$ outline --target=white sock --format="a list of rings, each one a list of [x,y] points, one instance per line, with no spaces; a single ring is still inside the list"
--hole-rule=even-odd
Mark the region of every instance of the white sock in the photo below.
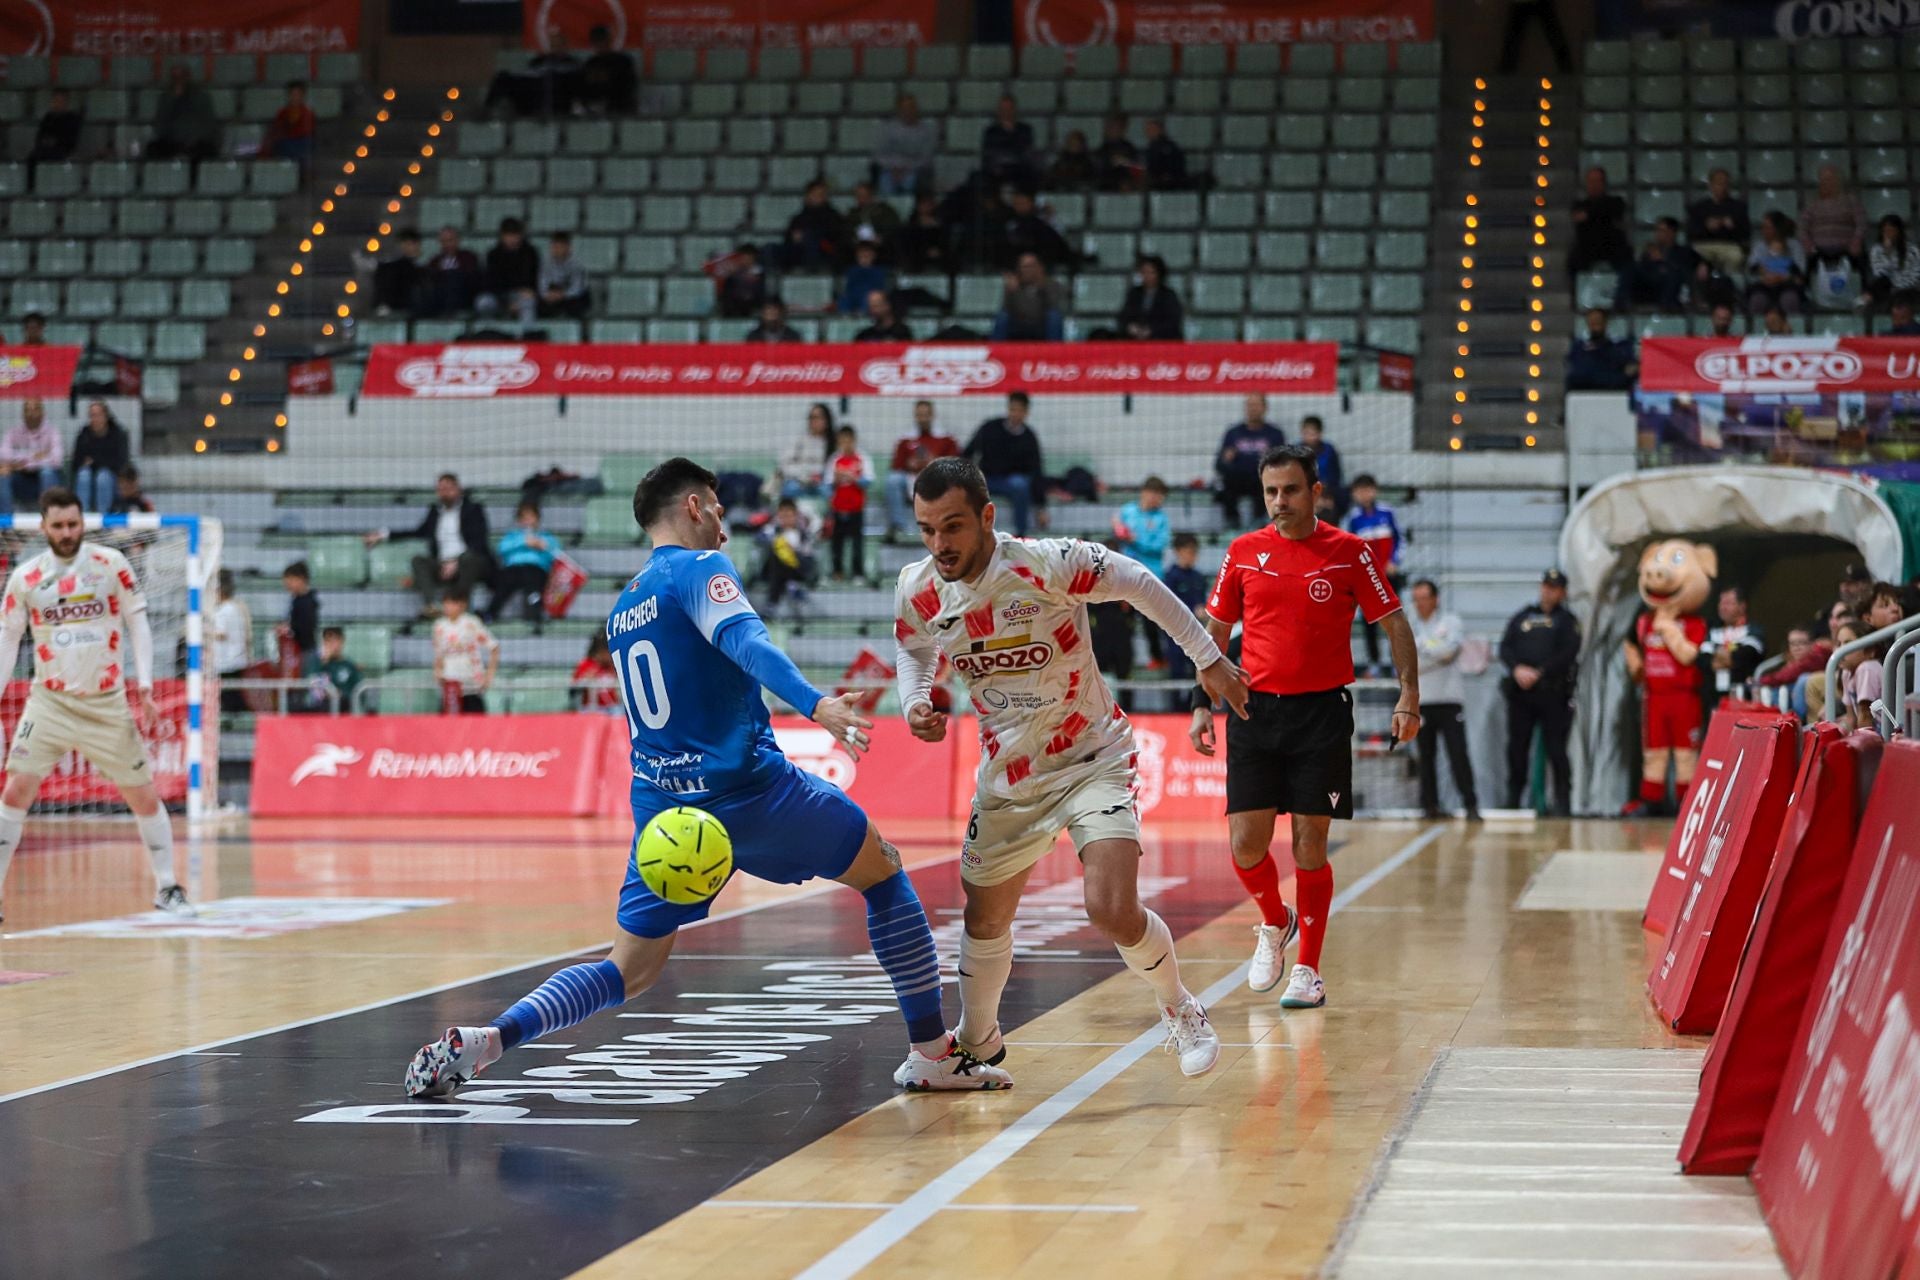
[[[164,890],[178,884],[173,868],[173,840],[169,816],[164,807],[147,816],[136,816],[136,825],[150,860],[159,890]]]
[[[0,806],[0,891],[4,891],[4,883],[10,863],[21,839],[27,811],[4,806]]]
[[[1169,928],[1156,913],[1149,909],[1145,912],[1147,919],[1147,930],[1139,942],[1130,946],[1115,946],[1127,966],[1152,985],[1157,1000],[1164,1007],[1174,1007],[1190,996],[1181,981],[1173,940]]]
[[[961,1041],[977,1044],[985,1040],[997,1023],[999,1003],[1010,975],[1013,957],[1012,931],[992,939],[978,939],[962,930],[958,963],[962,1014],[956,1033]]]

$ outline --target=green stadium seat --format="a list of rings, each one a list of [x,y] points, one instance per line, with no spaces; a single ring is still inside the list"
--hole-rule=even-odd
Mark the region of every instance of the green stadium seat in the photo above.
[[[609,317],[644,317],[654,315],[660,308],[660,281],[650,278],[616,277],[609,281],[606,294],[606,311]]]
[[[1244,276],[1220,274],[1200,274],[1193,279],[1190,303],[1191,309],[1198,314],[1241,314],[1247,307],[1247,282]]]
[[[1385,183],[1390,187],[1415,189],[1423,194],[1434,187],[1434,157],[1430,151],[1401,151],[1388,153],[1384,158]]]
[[[1082,235],[1087,251],[1095,256],[1100,263],[1110,266],[1122,266],[1133,262],[1137,252],[1137,237],[1133,232],[1091,231]],[[1085,225],[1083,220],[1075,225]]]
[[[678,260],[676,242],[672,236],[632,235],[625,237],[622,258],[625,270],[631,273],[650,275],[665,274],[677,268]]]
[[[244,236],[260,236],[272,232],[277,224],[272,201],[264,198],[246,197],[229,201],[226,208],[225,229],[232,234]]]
[[[1119,81],[1118,110],[1133,114],[1151,114],[1164,110],[1167,104],[1167,85],[1163,80],[1131,80]],[[1072,99],[1072,91],[1076,86],[1070,85],[1068,97]]]
[[[1715,169],[1725,169],[1732,179],[1738,180],[1744,174],[1744,152],[1731,148],[1696,149],[1689,154],[1689,166],[1690,180],[1696,184],[1704,186]]]
[[[417,214],[418,225],[434,233],[438,228],[450,226],[460,230],[469,227],[469,202],[465,197],[436,195],[420,196]]]
[[[718,153],[722,144],[722,131],[720,122],[716,120],[679,120],[674,123],[671,133],[671,151],[678,155],[704,157]]]
[[[1101,193],[1094,196],[1092,202],[1092,225],[1097,228],[1112,229],[1136,229],[1143,225],[1144,217],[1143,202],[1138,194],[1112,193]]]
[[[1888,38],[1855,38],[1845,41],[1846,64],[1853,70],[1875,72],[1896,70],[1899,65],[1899,51],[1896,41]]]
[[[1617,110],[1626,108],[1630,101],[1630,82],[1623,78],[1611,76],[1597,77],[1589,75],[1585,82],[1582,103],[1586,110]]]
[[[873,81],[861,80],[849,85],[848,110],[857,115],[875,117],[891,114],[895,106],[899,91],[896,85],[890,81]],[[868,122],[877,124],[876,120]]]
[[[1699,76],[1691,82],[1691,101],[1694,109],[1729,109],[1737,107],[1740,99],[1738,77],[1731,75],[1712,74]]]
[[[1664,150],[1643,150],[1636,154],[1633,177],[1636,184],[1651,184],[1665,186],[1678,186],[1686,180],[1686,158],[1683,152]]]
[[[1249,192],[1216,192],[1206,197],[1205,226],[1221,230],[1250,229],[1258,224],[1258,205],[1256,196]]]
[[[741,91],[741,111],[744,115],[756,117],[782,117],[790,108],[793,86],[782,82],[757,82],[743,84]]]
[[[173,284],[163,280],[128,280],[123,284],[119,313],[127,318],[154,320],[170,317],[174,313]]]
[[[1314,265],[1317,269],[1355,269],[1365,267],[1369,259],[1370,237],[1367,233],[1349,230],[1322,230],[1315,240]]]
[[[19,281],[12,286],[9,296],[9,307],[12,315],[19,316],[34,312],[55,316],[62,312],[59,284],[43,281]]]
[[[907,48],[895,47],[891,48],[868,48],[862,53],[861,64],[862,78],[869,80],[897,80],[905,78],[909,73],[909,56]],[[711,52],[709,58],[710,76],[712,56]]]
[[[1264,316],[1256,315],[1247,317],[1243,322],[1243,337],[1248,342],[1297,341],[1300,337],[1300,324],[1295,316]]]
[[[526,195],[541,189],[544,183],[543,164],[540,160],[521,157],[502,158],[491,161],[491,180],[487,191],[491,194]]]
[[[1269,191],[1263,196],[1263,225],[1275,228],[1310,228],[1316,224],[1316,204],[1314,195],[1305,191]]]
[[[967,48],[965,74],[968,78],[1004,81],[1011,78],[1014,70],[1011,47],[1004,45],[972,45]]]
[[[1741,65],[1743,70],[1749,74],[1757,72],[1784,72],[1791,68],[1791,46],[1785,42],[1769,37],[1753,37],[1741,41]]]
[[[1332,120],[1330,132],[1331,143],[1336,148],[1344,150],[1370,150],[1379,146],[1381,138],[1381,117],[1372,113],[1337,114]]]
[[[671,84],[683,84],[691,82],[698,77],[698,56],[695,50],[666,48],[660,50],[653,55],[652,77],[655,81]]]
[[[1874,221],[1889,213],[1896,214],[1911,224],[1913,217],[1913,195],[1909,188],[1870,188],[1862,193],[1862,201],[1869,220]]]
[[[913,74],[922,78],[949,80],[958,78],[961,72],[961,56],[959,47],[948,45],[925,45],[913,49]]]
[[[1172,87],[1172,100],[1175,111],[1198,113],[1213,113],[1219,111],[1221,104],[1220,80],[1209,78],[1183,77],[1174,81]]]
[[[15,162],[0,162],[0,199],[13,200],[24,195],[28,191],[27,169],[25,165]]]
[[[455,157],[442,160],[438,167],[438,187],[441,194],[460,195],[472,195],[480,193],[487,189],[488,174],[485,161],[466,157]]]
[[[147,353],[147,330],[144,324],[127,321],[103,321],[95,327],[93,340],[96,345],[115,355],[136,359],[144,359]]]
[[[1237,115],[1221,117],[1219,132],[1221,146],[1228,149],[1262,152],[1268,148],[1271,134],[1269,120],[1266,115]]]
[[[595,157],[614,151],[614,123],[607,120],[572,120],[563,123],[561,152],[565,155]]]
[[[81,165],[67,163],[40,164],[34,171],[33,184],[35,195],[43,198],[62,199],[79,195],[83,188],[83,178],[85,171]]]
[[[6,239],[0,241],[0,280],[18,279],[29,274],[32,254],[31,243],[25,240]]]
[[[1373,219],[1372,203],[1373,198],[1370,192],[1354,192],[1328,191],[1321,194],[1321,222],[1325,225],[1343,227],[1359,227],[1372,225]]]
[[[1359,319],[1353,316],[1315,315],[1307,319],[1304,330],[1304,336],[1307,341],[1328,342],[1348,345],[1359,342]]]
[[[1263,313],[1297,313],[1304,309],[1305,285],[1303,277],[1296,274],[1263,273],[1251,278],[1249,302],[1252,310]]]
[[[581,157],[555,157],[546,161],[545,189],[549,194],[570,196],[585,194],[598,188],[597,165],[594,160]]]
[[[580,200],[574,196],[536,195],[529,199],[528,223],[533,236],[543,236],[556,231],[576,232],[580,226]]]
[[[265,59],[260,78],[270,85],[283,85],[290,80],[311,78],[311,68],[308,56],[303,53],[269,54]]]
[[[346,87],[360,79],[361,71],[359,54],[351,52],[331,52],[318,54],[315,60],[314,80],[321,85]]]
[[[1380,180],[1377,158],[1372,152],[1334,151],[1326,155],[1326,180],[1329,186],[1344,188],[1372,188]]]
[[[239,89],[238,118],[244,121],[263,123],[272,120],[284,102],[284,91],[278,87],[263,85],[249,85]],[[223,119],[234,118],[230,113],[220,113]],[[212,93],[219,94],[222,90],[216,89]]]
[[[1287,111],[1327,111],[1333,106],[1329,80],[1315,78],[1298,78],[1290,76],[1281,82],[1281,103]]]
[[[141,396],[144,405],[158,409],[171,408],[179,402],[181,382],[179,371],[174,368],[156,364],[148,364],[142,373]]]
[[[630,545],[638,541],[639,531],[634,522],[631,496],[590,497],[585,505],[583,516],[583,540],[588,543]]]
[[[14,55],[9,60],[7,81],[10,87],[17,89],[38,89],[48,87],[52,82],[51,61],[45,55]]]
[[[151,85],[154,80],[153,62],[148,56],[135,56],[115,57],[108,67],[108,82],[117,86],[125,88],[139,88]]]
[[[609,235],[581,235],[575,237],[573,244],[574,256],[591,277],[600,277],[617,270],[620,254],[620,241],[618,237]]]
[[[1388,145],[1395,148],[1432,148],[1438,144],[1438,117],[1430,113],[1399,113],[1390,118],[1387,137]]]
[[[1437,77],[1441,73],[1443,64],[1441,47],[1437,42],[1398,44],[1395,50],[1395,66],[1400,75],[1407,76]]]
[[[1581,141],[1586,147],[1626,147],[1629,141],[1631,117],[1626,112],[1612,111],[1588,111],[1582,117]]]
[[[1387,74],[1389,47],[1383,44],[1362,45],[1354,44],[1341,47],[1341,71],[1350,76],[1380,76]]]
[[[69,318],[95,320],[112,317],[117,311],[117,288],[112,282],[85,280],[75,280],[68,287],[63,313]]]
[[[1843,69],[1845,61],[1841,40],[1820,38],[1804,40],[1792,45],[1793,61],[1796,68],[1802,71],[1821,72],[1837,72]]]
[[[726,154],[721,160],[739,156],[750,157],[765,156],[773,151],[775,146],[775,130],[773,121],[761,119],[754,120],[737,119],[725,122]]]
[[[1187,319],[1185,330],[1187,339],[1197,342],[1237,342],[1242,339],[1240,318],[1236,316],[1191,316]]]
[[[692,193],[704,189],[706,182],[706,163],[703,158],[688,156],[674,156],[660,159],[655,165],[654,189],[659,192],[676,193]]]
[[[1419,323],[1416,319],[1398,317],[1370,316],[1365,323],[1364,335],[1366,344],[1377,349],[1413,354],[1418,354],[1420,346]]]
[[[1075,76],[1084,79],[1117,77],[1121,73],[1120,50],[1112,45],[1093,45],[1080,48],[1075,55],[1073,69]],[[1164,79],[1172,70],[1169,66],[1161,70],[1144,70],[1133,73],[1139,76],[1152,76]],[[1143,53],[1143,66],[1150,67],[1160,54],[1150,51]]]
[[[231,311],[230,285],[226,280],[189,280],[182,283],[179,296],[179,314],[184,317],[209,319],[226,317]]]
[[[1336,106],[1343,111],[1362,113],[1378,113],[1386,108],[1386,83],[1383,79],[1367,76],[1348,75],[1334,81]]]
[[[657,120],[622,120],[617,125],[617,151],[624,155],[656,155],[666,151],[667,135],[665,122]]]
[[[1634,140],[1637,145],[1644,147],[1675,147],[1683,145],[1685,134],[1684,116],[1678,111],[1642,111],[1635,116]]]
[[[41,240],[35,248],[35,272],[43,277],[66,278],[80,275],[87,270],[86,244],[77,240]]]
[[[1391,95],[1394,109],[1398,112],[1429,113],[1437,112],[1441,106],[1440,84],[1437,79],[1420,78],[1416,79],[1403,79],[1392,82]]]
[[[97,197],[117,197],[131,195],[137,190],[137,171],[135,165],[120,161],[96,161],[86,166],[86,189],[90,195]]]
[[[1748,147],[1782,147],[1794,145],[1795,137],[1795,120],[1790,113],[1776,110],[1750,111],[1743,113],[1742,124],[1742,135]]]
[[[821,173],[822,166],[819,157],[810,155],[777,155],[770,159],[767,166],[767,187],[769,191],[785,193],[782,197],[782,214],[780,224],[783,228],[787,220],[798,206],[805,186]]]
[[[1272,113],[1279,104],[1278,87],[1274,81],[1267,79],[1236,78],[1226,82],[1226,107],[1229,112]]]
[[[1290,46],[1287,70],[1290,76],[1331,76],[1335,69],[1335,48],[1328,44],[1295,44]]]
[[[1784,74],[1749,74],[1742,78],[1743,100],[1748,107],[1781,110],[1792,108],[1794,98],[1792,78]]]
[[[1198,241],[1198,266],[1207,271],[1244,271],[1250,267],[1252,259],[1251,234],[1244,232],[1218,231],[1201,231]]]
[[[730,116],[738,110],[738,87],[732,83],[709,83],[691,85],[686,112],[692,117],[721,118]]]
[[[1127,276],[1083,273],[1075,278],[1073,289],[1073,306],[1077,312],[1107,314],[1117,313],[1124,300],[1129,281]]]
[[[1256,258],[1263,269],[1302,270],[1309,265],[1309,239],[1303,231],[1263,231],[1257,235],[1255,243]]]
[[[197,196],[220,198],[237,196],[244,191],[246,184],[246,173],[242,165],[234,161],[204,161],[198,167],[195,177],[194,191]]]
[[[1626,77],[1632,70],[1632,48],[1626,40],[1594,40],[1587,43],[1582,68],[1590,83],[1599,77]]]
[[[600,185],[603,190],[626,193],[640,193],[651,189],[653,160],[641,157],[610,156],[600,164]]]
[[[89,56],[63,53],[57,63],[55,83],[61,87],[84,89],[101,84],[104,77],[100,59]]]
[[[1900,81],[1893,73],[1875,73],[1853,74],[1847,81],[1851,101],[1855,106],[1868,107],[1893,107],[1900,103]]]
[[[504,122],[477,120],[459,124],[455,139],[458,153],[460,157],[491,158],[505,151],[507,132]]]
[[[1797,181],[1797,158],[1791,150],[1749,150],[1746,154],[1746,177],[1749,182],[1758,186],[1791,186]]]
[[[690,198],[680,195],[662,195],[649,198],[641,204],[640,230],[657,234],[686,232],[692,228],[692,204]],[[596,230],[608,230],[613,228],[592,227]]]
[[[1153,192],[1148,199],[1148,223],[1157,228],[1196,228],[1200,222],[1200,197],[1196,192]]]
[[[1688,116],[1689,140],[1694,146],[1731,147],[1740,144],[1739,121],[1737,114],[1723,111],[1701,111]]]
[[[705,195],[696,198],[695,211],[695,227],[702,233],[723,235],[730,238],[744,230],[748,221],[748,201],[745,196],[731,195]]]
[[[806,158],[829,152],[831,145],[830,120],[788,118],[781,122],[782,148],[790,157]],[[965,121],[949,121],[949,128],[959,125],[969,147],[977,147],[980,132]]]
[[[649,320],[645,322],[645,340],[649,343],[698,343],[701,338],[701,325],[697,320],[683,319]]]
[[[1631,43],[1632,63],[1635,72],[1641,76],[1679,73],[1683,68],[1683,42],[1666,40],[1638,40]]]
[[[1251,190],[1261,188],[1265,183],[1265,157],[1258,153],[1218,152],[1213,157],[1211,170],[1216,184],[1221,188],[1235,190]]]
[[[317,588],[357,588],[366,582],[368,566],[367,548],[359,537],[326,536],[310,538],[305,556],[312,574],[312,584]]]
[[[62,201],[62,227],[69,235],[84,236],[105,235],[112,229],[114,206],[106,200],[87,198]]]
[[[1733,73],[1737,68],[1737,46],[1731,39],[1719,38],[1692,37],[1684,41],[1689,69],[1696,73]]]
[[[704,317],[713,309],[715,294],[713,283],[703,276],[690,279],[670,278],[666,281],[662,311],[668,317]]]
[[[1839,107],[1845,105],[1848,99],[1847,85],[1843,77],[1837,74],[1807,74],[1799,78],[1799,100],[1803,106],[1821,108]]]
[[[1686,336],[1688,332],[1688,324],[1686,316],[1655,314],[1640,317],[1637,323],[1638,336],[1645,337]]]
[[[1157,255],[1163,259],[1171,272],[1182,272],[1193,268],[1198,263],[1194,233],[1182,230],[1143,232],[1140,242],[1140,254],[1145,255]]]
[[[256,160],[248,165],[248,190],[253,196],[275,198],[293,194],[299,187],[299,170],[296,161],[269,158]]]
[[[1361,310],[1363,277],[1358,274],[1315,272],[1309,288],[1309,301],[1311,309],[1317,313],[1347,313]]]
[[[7,212],[9,231],[16,236],[37,238],[51,235],[55,232],[57,220],[57,207],[52,201],[36,199],[21,199],[10,202]]]
[[[1412,313],[1420,311],[1424,302],[1421,276],[1412,273],[1379,272],[1369,279],[1369,308],[1371,312]]]
[[[1896,110],[1873,110],[1853,113],[1854,136],[1857,142],[1864,145],[1881,146],[1899,145],[1905,135],[1905,124],[1902,113]]]
[[[153,326],[150,358],[159,362],[182,364],[195,362],[204,358],[205,352],[204,326],[180,321],[162,321]]]
[[[636,211],[635,202],[630,198],[611,196],[588,196],[584,203],[583,227],[588,232],[606,234],[623,233],[635,227]],[[609,160],[608,167],[615,163]]]

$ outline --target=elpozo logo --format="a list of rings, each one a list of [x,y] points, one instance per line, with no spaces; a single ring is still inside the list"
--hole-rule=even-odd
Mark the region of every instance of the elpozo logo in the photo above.
[[[988,347],[911,347],[898,358],[869,360],[860,367],[859,376],[863,383],[884,395],[958,395],[966,392],[992,389],[1002,383],[1006,376],[1004,365],[992,358]]]
[[[461,345],[444,347],[435,355],[404,359],[394,373],[397,381],[415,395],[483,397],[530,386],[540,378],[540,365],[528,358],[526,346]]]
[[[1824,349],[1752,347],[1708,350],[1696,358],[1695,371],[1703,380],[1718,384],[1736,383],[1749,387],[1777,384],[1795,385],[1849,383],[1860,377],[1864,366],[1858,354],[1837,348]]]
[[[0,389],[26,384],[35,381],[39,375],[37,364],[31,356],[10,356],[0,361]]]

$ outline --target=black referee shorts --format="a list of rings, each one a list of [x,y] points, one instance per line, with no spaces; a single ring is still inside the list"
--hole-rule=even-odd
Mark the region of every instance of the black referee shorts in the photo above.
[[[1246,721],[1230,713],[1226,718],[1227,813],[1275,808],[1283,813],[1352,818],[1353,723],[1352,700],[1348,688],[1296,695],[1250,694]]]

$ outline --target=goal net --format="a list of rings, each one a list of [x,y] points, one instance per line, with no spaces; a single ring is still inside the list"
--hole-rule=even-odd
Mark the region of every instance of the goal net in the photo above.
[[[160,717],[147,741],[156,788],[169,809],[195,819],[210,815],[217,809],[217,718],[202,714],[209,689],[203,674],[203,591],[209,591],[220,560],[221,528],[217,521],[198,516],[135,514],[86,517],[87,542],[115,548],[125,555],[144,592],[153,637],[155,698]],[[34,815],[94,816],[126,812],[117,788],[76,752],[60,760],[38,793]],[[15,566],[47,548],[37,513],[0,517],[0,574],[10,574]],[[10,745],[30,687],[33,645],[23,639],[16,668],[0,698],[0,730]]]

